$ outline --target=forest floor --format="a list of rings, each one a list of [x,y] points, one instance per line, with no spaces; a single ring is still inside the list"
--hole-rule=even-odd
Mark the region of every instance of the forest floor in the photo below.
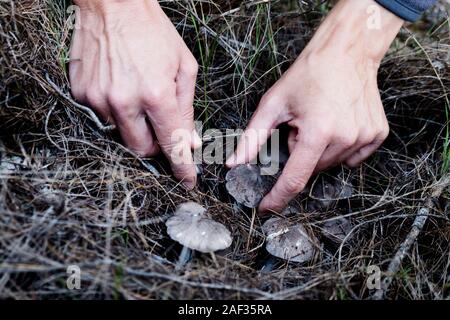
[[[318,240],[314,258],[304,264],[277,260],[271,270],[263,270],[270,256],[264,249],[263,219],[253,210],[237,205],[225,190],[225,166],[217,164],[202,164],[198,187],[189,193],[172,178],[164,158],[139,159],[122,146],[116,133],[100,131],[93,120],[70,99],[67,67],[72,21],[69,1],[24,0],[0,2],[0,297],[31,299],[62,298],[81,299],[258,299],[367,299],[381,297],[392,299],[444,299],[450,297],[450,228],[448,178],[450,162],[449,98],[450,82],[450,42],[449,1],[442,1],[419,22],[404,27],[380,67],[379,84],[391,131],[389,138],[376,154],[358,168],[351,170],[343,166],[322,173],[312,179],[311,184],[345,182],[353,186],[352,196],[311,209],[312,195],[305,191],[294,200],[299,212],[290,219],[303,225]],[[330,1],[160,1],[200,64],[195,103],[196,119],[204,123],[205,128],[231,129],[244,128],[263,94],[299,54],[331,6]],[[177,205],[189,200],[203,204],[211,215],[230,229],[233,239],[231,247],[214,255],[197,253],[180,269],[176,264],[182,248],[168,237],[164,223]],[[351,234],[339,243],[327,241],[321,234],[321,225],[338,217],[346,217],[352,225]],[[70,290],[66,284],[68,266],[78,266],[81,271],[81,290]],[[372,288],[366,282],[378,267],[383,281],[380,291]]]

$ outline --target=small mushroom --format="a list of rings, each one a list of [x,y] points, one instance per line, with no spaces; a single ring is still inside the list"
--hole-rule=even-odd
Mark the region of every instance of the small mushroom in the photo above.
[[[0,152],[0,173],[3,174],[14,174],[18,172],[24,166],[25,162],[21,157],[17,156],[3,155]]]
[[[213,220],[208,216],[204,207],[194,202],[187,202],[178,206],[173,216],[166,221],[167,232],[170,237],[184,246],[178,262],[183,265],[189,261],[189,257],[191,253],[188,249],[192,249],[204,253],[210,253],[227,248],[231,245],[232,240],[230,231],[222,224]]]
[[[298,215],[300,211],[295,205],[289,205],[282,211],[281,216],[286,217]]]
[[[271,255],[265,262],[263,266],[260,271],[262,274],[266,274],[272,272],[275,268],[279,260],[278,258]]]
[[[334,181],[330,182],[326,181],[321,181],[314,184],[310,194],[313,200],[309,203],[308,208],[311,211],[329,208],[332,204],[339,200],[347,199],[351,197],[354,191],[352,186],[346,182],[338,181]]]
[[[435,70],[440,71],[444,69],[445,67],[444,63],[438,60],[434,60],[436,61],[432,61],[432,65]]]
[[[246,164],[244,165],[240,165],[233,168],[227,173],[225,178],[226,182],[226,188],[230,195],[239,203],[249,208],[253,208],[257,207],[259,203],[267,192],[270,190],[270,177],[261,175],[261,169],[256,165]]]
[[[330,240],[336,243],[342,243],[344,240],[350,233],[352,229],[352,224],[348,219],[343,217],[339,217],[339,218],[327,221],[323,225],[321,230],[323,235]]]
[[[266,250],[271,254],[276,257],[293,262],[303,263],[312,259],[314,255],[314,247],[312,239],[308,235],[305,229],[301,224],[297,224],[289,226],[284,219],[278,218],[271,218],[264,223],[263,230],[266,234]]]

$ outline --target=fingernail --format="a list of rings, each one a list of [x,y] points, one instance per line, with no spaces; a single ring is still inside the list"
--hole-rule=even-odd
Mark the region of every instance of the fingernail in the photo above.
[[[196,182],[194,181],[184,181],[183,184],[184,185],[186,189],[191,190],[195,188],[196,184]]]
[[[270,206],[270,204],[274,205],[271,202],[264,199],[260,202],[260,203],[258,207],[258,213],[263,217],[269,216],[278,212],[278,210]]]
[[[258,207],[258,212],[260,216],[264,217],[269,215],[269,214],[268,210],[261,205],[261,202]]]
[[[236,163],[235,164],[236,160],[236,159],[235,155],[233,155],[231,156],[227,159],[225,164],[226,164],[227,167],[233,167]]]
[[[193,136],[194,145],[196,149],[201,147],[202,145],[202,141],[197,132],[195,130]]]
[[[263,209],[258,209],[258,213],[260,217],[265,217],[269,216],[269,212],[267,210]]]

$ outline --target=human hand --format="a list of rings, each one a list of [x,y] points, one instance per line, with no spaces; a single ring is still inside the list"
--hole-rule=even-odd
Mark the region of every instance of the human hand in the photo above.
[[[74,2],[80,7],[80,28],[75,31],[70,52],[70,79],[73,96],[79,101],[87,104],[108,122],[117,126],[125,144],[140,156],[152,156],[157,154],[161,149],[170,161],[175,176],[189,188],[194,188],[196,181],[196,172],[193,162],[191,148],[199,148],[201,142],[194,129],[193,104],[197,71],[197,62],[156,0],[79,0]],[[183,139],[174,139],[180,129],[188,130],[188,137]]]
[[[368,157],[382,144],[389,132],[388,126],[377,85],[377,74],[380,62],[404,22],[372,0],[341,0],[321,25],[311,41],[287,72],[281,78],[264,96],[239,143],[234,155],[228,159],[227,166],[233,166],[251,161],[269,137],[272,130],[282,123],[287,123],[291,128],[288,140],[290,155],[288,162],[274,187],[261,202],[259,208],[261,212],[273,211],[280,212],[305,186],[312,174],[342,162],[350,166],[356,166]]]

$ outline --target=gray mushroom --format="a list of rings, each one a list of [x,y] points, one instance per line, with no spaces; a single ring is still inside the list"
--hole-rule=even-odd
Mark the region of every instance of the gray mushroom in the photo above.
[[[184,247],[179,259],[179,264],[183,265],[188,261],[191,254],[190,249],[205,253],[210,253],[227,248],[231,245],[232,240],[230,231],[222,224],[213,220],[208,216],[204,207],[194,202],[186,202],[178,206],[173,216],[166,221],[167,232],[170,237],[184,246]]]
[[[269,273],[274,270],[279,261],[279,258],[276,257],[271,255],[265,262],[263,266],[260,271],[262,274],[266,274]]]
[[[325,209],[329,208],[332,204],[339,200],[347,199],[351,197],[354,191],[352,186],[346,182],[340,181],[334,181],[330,182],[326,181],[317,181],[314,185],[310,193],[310,196],[313,200],[309,202],[308,207],[309,210],[316,210]]]
[[[2,155],[0,152],[0,174],[13,174],[18,172],[24,166],[25,162],[25,160],[18,156]]]
[[[330,240],[336,243],[342,243],[344,240],[350,233],[352,229],[352,224],[348,219],[343,217],[339,217],[339,218],[327,221],[323,225],[321,229],[323,235]]]
[[[267,192],[270,190],[270,177],[261,175],[261,169],[256,165],[246,164],[244,165],[240,165],[233,168],[228,172],[225,178],[226,180],[226,188],[230,195],[239,203],[249,208],[253,208],[257,207],[259,203]]]
[[[304,227],[300,224],[288,225],[284,219],[276,218],[271,218],[264,223],[263,230],[266,235],[266,250],[271,254],[276,257],[293,262],[303,263],[312,259],[315,251],[314,249],[313,240],[308,235]]]

